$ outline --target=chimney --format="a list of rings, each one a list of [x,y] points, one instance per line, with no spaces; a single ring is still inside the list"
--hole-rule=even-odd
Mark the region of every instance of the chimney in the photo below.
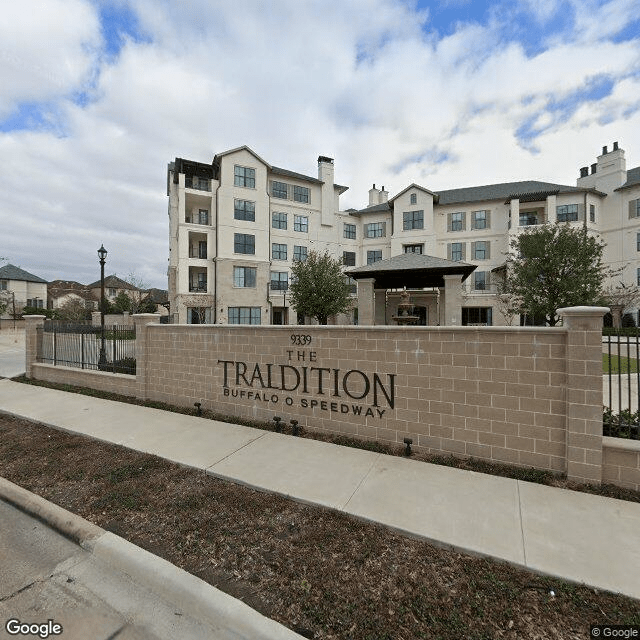
[[[603,146],[602,153],[602,155],[606,155],[608,152],[607,146]]]
[[[378,189],[376,187],[374,183],[372,189],[369,190],[369,206],[371,206],[376,205],[380,203],[380,193]]]
[[[619,147],[618,148],[618,143],[617,141],[613,143],[613,151],[617,151]]]
[[[587,165],[586,167],[584,167],[580,168],[580,176],[581,178],[586,177],[589,175],[589,169]]]
[[[592,175],[596,173],[597,167],[597,163],[595,163],[591,165],[591,173]]]
[[[388,191],[386,191],[384,186],[382,186],[382,188],[379,194],[379,202],[380,204],[384,203],[388,201]]]

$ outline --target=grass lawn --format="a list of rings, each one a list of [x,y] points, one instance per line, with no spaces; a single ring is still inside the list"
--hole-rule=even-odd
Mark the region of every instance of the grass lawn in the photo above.
[[[639,601],[529,572],[504,563],[445,549],[327,509],[302,504],[208,476],[201,471],[185,468],[157,457],[0,414],[0,472],[6,478],[177,565],[308,638],[319,640],[411,640],[420,638],[447,640],[547,640],[588,638],[590,624],[640,624]]]
[[[603,373],[607,374],[611,372],[615,374],[620,373],[624,374],[628,372],[635,373],[638,371],[638,360],[634,358],[630,358],[623,356],[618,357],[617,354],[612,353],[610,359],[608,354],[603,353]]]

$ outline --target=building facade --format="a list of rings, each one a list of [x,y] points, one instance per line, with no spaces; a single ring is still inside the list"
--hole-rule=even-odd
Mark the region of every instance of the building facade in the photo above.
[[[8,318],[20,314],[25,307],[40,308],[47,308],[47,281],[39,277],[11,264],[0,267],[0,299],[7,303],[3,318]]]
[[[581,168],[575,187],[533,180],[462,188],[435,192],[413,183],[391,198],[385,189],[371,188],[367,207],[341,211],[338,198],[348,188],[335,183],[333,159],[319,156],[317,178],[272,166],[246,146],[216,155],[210,165],[178,158],[168,166],[170,250],[168,277],[170,309],[175,323],[291,324],[304,322],[288,304],[287,293],[293,260],[304,260],[309,251],[325,251],[343,260],[347,272],[406,254],[417,254],[445,261],[472,265],[474,272],[443,284],[410,291],[421,324],[506,324],[514,320],[503,315],[495,284],[496,270],[503,266],[511,239],[529,226],[559,221],[584,226],[606,243],[605,260],[609,266],[622,269],[616,279],[628,285],[640,284],[640,167],[627,170],[624,151],[615,142],[611,151],[605,147],[593,165]],[[376,324],[392,324],[400,293],[397,289],[374,289],[366,292],[358,280],[359,296],[368,295],[374,310],[366,319]],[[353,312],[335,321],[342,324],[356,323],[363,302],[354,300]],[[459,313],[445,317],[444,297],[459,307]]]

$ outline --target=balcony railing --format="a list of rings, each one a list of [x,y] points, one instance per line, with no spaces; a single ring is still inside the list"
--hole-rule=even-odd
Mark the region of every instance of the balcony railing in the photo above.
[[[284,291],[288,290],[288,282],[284,281],[271,281],[270,284],[270,289],[273,291]]]
[[[207,252],[206,248],[204,249],[203,249],[191,247],[189,253],[189,258],[207,259]]]
[[[189,286],[189,291],[192,292],[206,293],[207,291],[207,286],[206,282],[199,282],[197,283],[191,283]]]

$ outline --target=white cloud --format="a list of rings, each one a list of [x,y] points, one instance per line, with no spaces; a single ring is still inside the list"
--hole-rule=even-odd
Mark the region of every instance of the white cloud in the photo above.
[[[67,136],[25,131],[0,133],[0,154],[7,159],[0,188],[0,222],[7,231],[0,240],[0,253],[38,275],[91,281],[97,279],[97,249],[102,242],[109,251],[107,270],[125,275],[133,271],[155,286],[165,286],[168,245],[166,166],[176,155],[209,163],[215,153],[247,143],[270,163],[314,176],[318,154],[335,157],[337,182],[350,186],[341,203],[346,207],[365,205],[372,181],[395,193],[414,181],[433,189],[524,179],[542,179],[573,184],[580,166],[590,164],[601,146],[619,139],[634,167],[640,162],[638,67],[640,38],[616,43],[602,36],[629,22],[633,0],[615,0],[581,17],[576,29],[532,56],[497,19],[485,25],[461,24],[448,36],[438,40],[425,14],[414,14],[410,4],[388,0],[356,0],[346,3],[283,1],[274,3],[136,0],[133,4],[148,42],[129,41],[110,63],[96,49],[101,33],[93,5],[79,0],[49,1],[52,46],[45,51],[37,44],[42,22],[30,26],[14,15],[21,38],[0,39],[2,55],[45,70],[51,82],[22,77],[14,66],[0,64],[0,82],[11,88],[0,98],[0,117],[22,100],[55,100]],[[560,117],[549,106],[552,101],[579,93],[597,75],[612,78],[612,95],[574,106]],[[83,85],[100,64],[92,102],[83,108],[64,98]],[[534,123],[543,133],[526,144],[515,135],[525,123]],[[596,21],[610,20],[593,43],[586,40]],[[540,19],[554,11],[551,2],[540,5]]]

